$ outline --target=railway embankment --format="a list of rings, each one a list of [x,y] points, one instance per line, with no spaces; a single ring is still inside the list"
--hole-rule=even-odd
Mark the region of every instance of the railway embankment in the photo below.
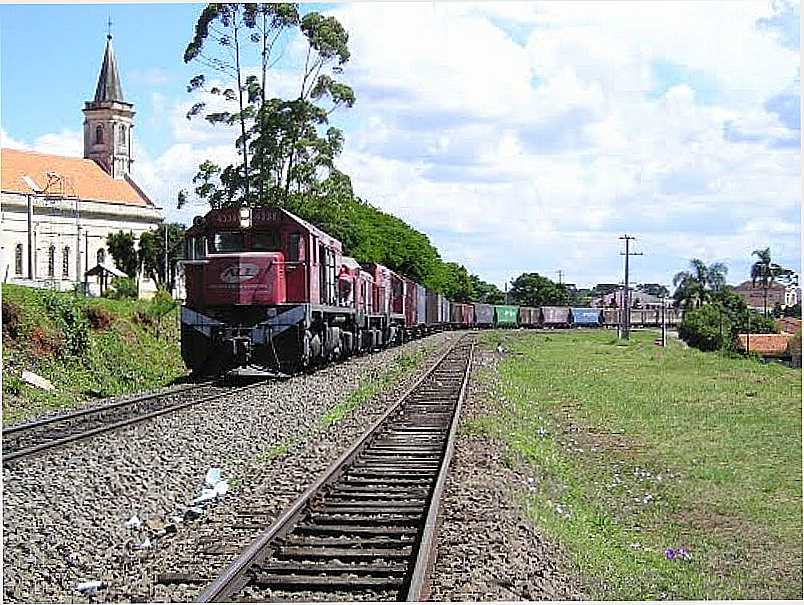
[[[128,300],[90,299],[67,293],[4,284],[2,288],[3,314],[3,422],[5,426],[56,412],[77,408],[96,400],[152,390],[168,385],[186,374],[179,347],[176,309],[159,316],[164,310],[147,301]],[[27,383],[22,376],[29,372],[45,379],[44,388]]]
[[[357,358],[318,371],[201,404],[24,460],[4,470],[4,592],[7,601],[86,602],[136,600],[193,601],[205,585],[198,582],[222,569],[260,533],[263,521],[269,523],[291,502],[395,400],[409,382],[460,334],[444,333],[375,354]],[[229,490],[217,500],[195,505],[210,469],[218,469]],[[103,585],[92,597],[76,591],[78,584],[95,581]]]
[[[473,394],[483,405],[468,405],[451,475],[444,515],[434,591],[437,598],[467,600],[536,598],[653,599],[802,599],[801,372],[781,365],[687,349],[672,341],[665,350],[654,345],[654,334],[633,332],[629,345],[618,344],[610,331],[538,332],[509,331],[483,333],[478,360],[486,350],[485,365],[474,378],[486,391]]]

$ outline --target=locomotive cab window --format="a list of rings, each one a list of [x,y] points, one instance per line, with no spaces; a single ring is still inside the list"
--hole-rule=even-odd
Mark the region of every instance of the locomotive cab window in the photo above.
[[[302,255],[301,233],[291,233],[288,237],[288,260],[291,262],[295,262],[299,261]]]
[[[206,257],[206,239],[202,236],[193,239],[194,253],[193,259],[200,259]]]
[[[252,233],[251,248],[255,251],[276,251],[281,250],[281,247],[278,235],[275,230],[270,230],[266,231],[256,231]]]
[[[208,241],[211,253],[219,253],[242,252],[244,248],[243,243],[243,231],[221,231],[209,236]]]

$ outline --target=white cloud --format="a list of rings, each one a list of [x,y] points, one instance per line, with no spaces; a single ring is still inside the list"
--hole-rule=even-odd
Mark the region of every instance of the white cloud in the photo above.
[[[446,258],[464,263],[470,271],[501,284],[516,272],[537,270],[554,278],[558,267],[573,282],[616,281],[621,270],[618,234],[634,231],[645,254],[634,266],[636,280],[667,282],[693,256],[732,263],[732,279],[738,281],[754,248],[770,245],[782,264],[799,265],[800,152],[778,143],[800,136],[765,106],[768,99],[782,93],[798,95],[798,54],[756,23],[772,14],[769,5],[759,2],[565,3],[368,4],[337,5],[332,11],[349,30],[351,57],[342,78],[356,89],[356,107],[333,116],[334,123],[346,124],[346,147],[339,164],[351,176],[357,194],[429,234]],[[158,128],[170,141],[165,151],[154,157],[137,147],[134,174],[150,194],[165,206],[169,219],[189,221],[199,209],[175,211],[176,192],[189,189],[198,164],[207,158],[225,165],[234,160],[234,131],[184,116],[198,97],[169,98],[153,91],[151,99],[159,117],[137,128]],[[80,142],[80,133],[63,132],[32,144],[67,150]],[[291,73],[276,70],[271,79],[272,90],[288,95],[298,84]],[[301,52],[296,40],[288,48],[289,57]]]

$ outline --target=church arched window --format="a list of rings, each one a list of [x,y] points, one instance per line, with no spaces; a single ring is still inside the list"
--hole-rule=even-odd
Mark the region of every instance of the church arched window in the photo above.
[[[66,245],[63,249],[62,268],[62,278],[69,278],[70,256],[70,247]]]
[[[97,252],[96,256],[97,264],[102,264],[105,262],[106,254],[105,250],[101,247]]]
[[[55,275],[55,259],[56,249],[54,245],[50,245],[48,249],[48,255],[47,260],[48,264],[47,269],[47,273],[48,277],[53,278]]]
[[[126,127],[124,126],[120,126],[119,133],[119,144],[121,147],[126,145]]]
[[[23,246],[21,243],[17,243],[15,249],[15,275],[21,276],[23,272]]]
[[[104,140],[103,126],[102,125],[98,125],[95,130],[95,143],[98,144],[103,144]]]

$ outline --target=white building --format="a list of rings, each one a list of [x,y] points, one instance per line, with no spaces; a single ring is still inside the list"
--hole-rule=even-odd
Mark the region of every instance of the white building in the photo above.
[[[113,264],[106,248],[106,238],[111,232],[132,232],[136,238],[145,231],[155,229],[162,221],[161,209],[156,206],[130,176],[132,156],[133,105],[124,100],[109,35],[94,99],[84,104],[84,158],[77,158],[11,149],[0,149],[0,212],[2,216],[2,231],[0,235],[0,269],[4,282],[71,289],[78,283],[88,281],[91,291],[97,291],[96,278],[85,279],[85,272],[100,263]],[[141,279],[140,293],[147,296],[156,290],[150,279]]]

